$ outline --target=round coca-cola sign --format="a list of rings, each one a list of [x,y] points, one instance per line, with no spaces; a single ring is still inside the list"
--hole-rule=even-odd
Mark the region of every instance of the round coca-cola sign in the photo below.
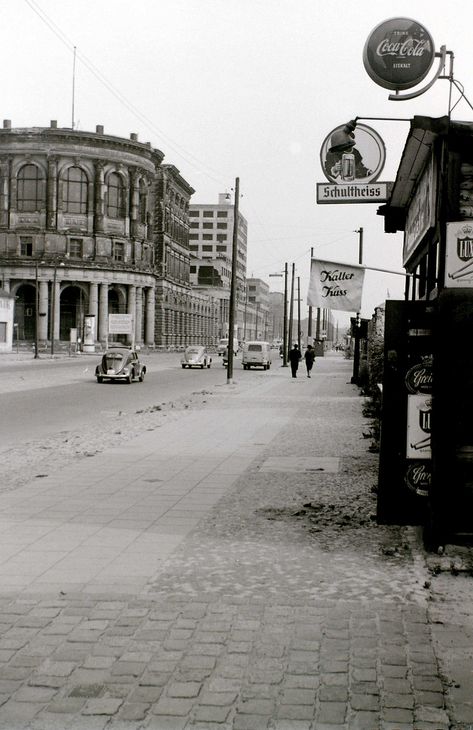
[[[363,61],[366,71],[375,83],[387,89],[396,90],[408,89],[415,86],[423,80],[431,68],[435,55],[434,43],[430,34],[423,25],[409,18],[393,18],[380,23],[371,33],[366,42],[363,53]]]

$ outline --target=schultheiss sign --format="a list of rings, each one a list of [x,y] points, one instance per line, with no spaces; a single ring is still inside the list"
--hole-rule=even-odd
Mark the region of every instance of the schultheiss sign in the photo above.
[[[338,126],[327,135],[320,150],[320,161],[323,173],[328,183],[317,183],[317,203],[331,204],[336,203],[378,203],[387,200],[392,183],[377,181],[385,163],[386,154],[384,142],[378,133],[370,127],[353,120],[343,125]]]

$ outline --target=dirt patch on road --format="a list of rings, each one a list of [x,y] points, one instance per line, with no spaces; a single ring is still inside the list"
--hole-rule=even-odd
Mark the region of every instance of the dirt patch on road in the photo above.
[[[144,409],[133,411],[120,411],[112,412],[104,416],[104,422],[96,425],[88,425],[83,428],[72,431],[61,431],[51,437],[27,442],[0,452],[2,463],[2,479],[0,487],[0,494],[14,490],[35,479],[40,479],[52,474],[73,461],[93,457],[109,448],[115,448],[139,436],[145,431],[151,431],[159,428],[170,419],[176,419],[184,412],[190,409],[204,407],[212,395],[211,391],[196,391],[184,398],[152,405]]]

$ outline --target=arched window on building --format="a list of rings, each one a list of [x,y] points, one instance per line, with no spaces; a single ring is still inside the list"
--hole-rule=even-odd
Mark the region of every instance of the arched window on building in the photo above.
[[[87,199],[88,185],[87,176],[81,168],[77,167],[69,167],[64,180],[63,193],[63,200],[64,212],[74,214],[87,214]]]
[[[114,219],[124,218],[126,215],[126,195],[125,186],[121,177],[118,173],[111,173],[108,177],[107,216]]]
[[[40,210],[45,207],[45,188],[43,175],[38,167],[33,164],[26,164],[19,170],[17,178],[17,210],[21,212],[35,212]]]

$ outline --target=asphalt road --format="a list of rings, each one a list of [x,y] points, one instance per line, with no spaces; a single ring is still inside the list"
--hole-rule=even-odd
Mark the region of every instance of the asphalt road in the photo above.
[[[107,416],[125,412],[134,413],[138,410],[184,398],[195,392],[226,384],[227,375],[220,358],[215,356],[211,369],[181,369],[179,353],[159,354],[143,357],[148,372],[143,383],[135,382],[130,386],[124,383],[109,383],[97,384],[93,371],[99,358],[90,356],[79,358],[57,360],[43,359],[0,362],[0,450],[16,445],[66,431],[71,432],[88,424],[95,425],[102,419],[106,425]],[[242,375],[240,361],[235,360],[235,371]]]

